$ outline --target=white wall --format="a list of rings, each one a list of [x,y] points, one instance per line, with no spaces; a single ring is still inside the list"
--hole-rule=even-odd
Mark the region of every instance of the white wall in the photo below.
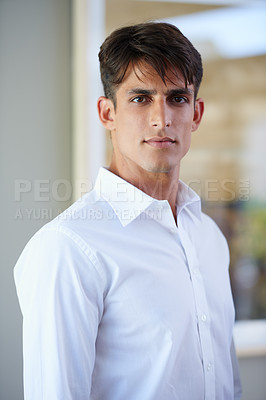
[[[70,182],[71,176],[71,116],[70,70],[71,60],[70,47],[71,41],[70,0],[0,0],[0,138],[1,208],[0,241],[1,245],[0,282],[0,400],[23,400],[22,387],[22,372],[21,315],[16,296],[13,278],[13,267],[23,247],[31,235],[52,216],[56,215],[59,209],[65,209],[70,200],[56,201],[66,196],[64,190],[57,192],[55,189],[64,189],[64,185],[58,186],[55,180],[64,179]],[[21,201],[15,201],[14,183],[19,180],[24,180],[33,187],[21,197]],[[26,211],[31,213],[30,217],[26,216]],[[37,201],[39,197],[43,197],[41,201]],[[54,194],[51,192],[54,185]]]

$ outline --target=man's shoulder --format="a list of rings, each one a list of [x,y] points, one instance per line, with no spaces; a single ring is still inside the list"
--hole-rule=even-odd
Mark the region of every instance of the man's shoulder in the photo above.
[[[211,247],[214,249],[218,249],[224,252],[228,253],[228,245],[227,240],[224,234],[219,226],[215,221],[215,220],[208,215],[203,212],[202,211],[201,217],[200,232],[200,236],[203,241],[207,244],[209,248]]]
[[[76,201],[68,208],[52,220],[42,227],[40,231],[45,230],[47,231],[52,230],[61,231],[66,230],[70,231],[74,234],[79,232],[85,229],[87,230],[94,229],[97,222],[104,219],[105,211],[108,206],[107,202],[101,198],[93,189],[91,192],[89,192]]]
[[[202,224],[201,224],[203,229],[209,229],[214,232],[216,232],[220,234],[222,234],[222,232],[216,221],[214,219],[204,212],[201,212],[201,216]]]
[[[72,204],[69,208],[52,220],[41,227],[29,240],[23,250],[16,264],[15,272],[17,276],[27,265],[27,269],[36,269],[36,264],[40,270],[41,264],[45,270],[51,268],[64,269],[67,264],[73,261],[81,266],[84,263],[93,265],[95,269],[100,270],[99,263],[97,256],[97,246],[94,245],[100,240],[95,241],[93,230],[94,222],[94,218],[88,218],[88,214],[93,215],[97,208],[103,208],[103,204],[95,198],[93,193],[89,193],[81,199]],[[50,267],[46,267],[49,263]]]
[[[31,238],[28,242],[25,248],[29,249],[38,246],[47,248],[50,247],[54,249],[61,247],[65,244],[72,245],[76,248],[89,250],[90,244],[90,237],[92,237],[96,226],[96,222],[101,220],[104,212],[103,211],[106,206],[105,202],[97,196],[94,191],[91,191],[75,202],[68,208],[56,217],[41,227]]]

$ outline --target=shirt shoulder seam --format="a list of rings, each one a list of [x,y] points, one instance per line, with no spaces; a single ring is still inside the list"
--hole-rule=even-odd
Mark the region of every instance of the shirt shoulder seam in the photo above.
[[[87,243],[83,240],[81,236],[76,233],[72,230],[64,226],[60,225],[59,225],[55,227],[46,225],[37,233],[40,233],[46,231],[50,231],[59,232],[68,237],[89,259],[95,268],[102,278],[103,279],[105,279],[102,270],[102,265],[101,263],[93,251]]]

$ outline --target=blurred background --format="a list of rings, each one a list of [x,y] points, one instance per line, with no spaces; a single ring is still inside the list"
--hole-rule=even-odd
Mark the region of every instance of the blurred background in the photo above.
[[[202,54],[204,65],[204,78],[199,95],[204,98],[206,106],[204,118],[200,130],[193,134],[192,148],[183,161],[181,178],[202,196],[204,211],[214,218],[227,238],[231,254],[230,273],[237,319],[234,333],[244,393],[243,400],[266,400],[266,157],[266,2],[262,0],[190,0],[184,1],[102,0],[0,0],[0,56],[1,210],[0,319],[0,400],[22,400],[22,319],[17,300],[13,278],[13,267],[24,246],[37,229],[61,212],[85,192],[91,189],[100,165],[108,165],[111,153],[110,139],[99,124],[96,111],[96,100],[102,93],[99,76],[97,54],[104,37],[117,27],[149,20],[165,20],[178,26]]]

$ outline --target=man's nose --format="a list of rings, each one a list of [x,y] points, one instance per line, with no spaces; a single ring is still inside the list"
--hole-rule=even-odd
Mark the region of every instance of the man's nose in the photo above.
[[[162,100],[154,101],[151,108],[151,113],[150,118],[151,126],[156,128],[163,129],[171,126],[171,112],[169,109],[169,107],[163,99]]]

